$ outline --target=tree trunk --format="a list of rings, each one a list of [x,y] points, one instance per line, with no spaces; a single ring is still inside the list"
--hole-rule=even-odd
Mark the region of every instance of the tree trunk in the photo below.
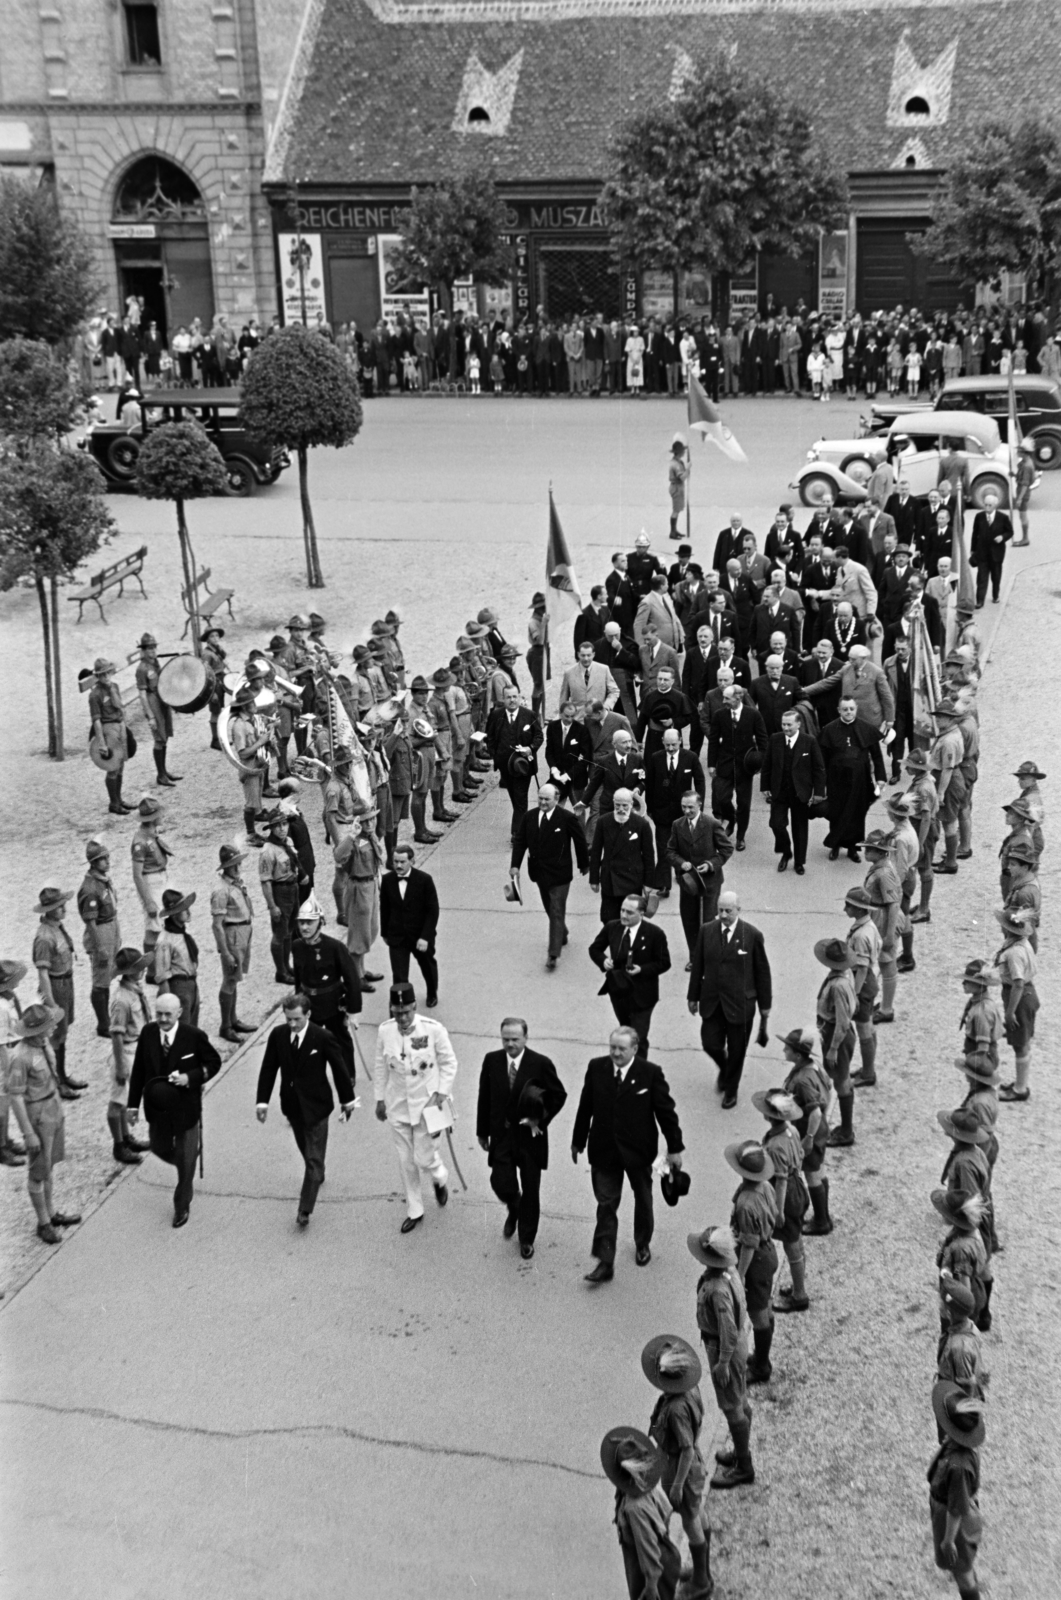
[[[59,614],[58,607],[58,587],[57,578],[53,575],[50,579],[51,625],[51,639],[54,662],[54,696],[56,741],[55,758],[60,761],[65,760],[62,692]]]
[[[201,639],[200,634],[200,619],[198,607],[198,592],[195,586],[195,575],[192,562],[183,502],[182,497],[177,497],[175,502],[177,515],[179,542],[193,649],[196,655],[200,654]]]
[[[299,482],[303,524],[308,586],[312,588],[321,588],[325,586],[320,563],[316,533],[308,487],[308,449],[303,445],[298,447]]]
[[[39,573],[34,576],[41,613],[45,660],[45,677],[48,729],[48,753],[50,757],[56,757],[56,725],[54,700],[53,659],[48,603],[43,577]]]

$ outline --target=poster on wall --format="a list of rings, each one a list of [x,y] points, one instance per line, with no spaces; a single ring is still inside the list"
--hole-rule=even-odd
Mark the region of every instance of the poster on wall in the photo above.
[[[420,317],[429,318],[430,309],[427,289],[411,293],[398,292],[397,285],[400,281],[393,269],[393,258],[401,242],[401,235],[378,235],[378,254],[382,318],[393,326],[400,311],[413,318]]]
[[[758,269],[759,265],[758,256],[741,274],[734,274],[730,281],[729,310],[730,318],[745,320],[757,315],[759,303]]]
[[[841,320],[847,316],[848,233],[843,231],[823,234],[820,243],[819,310],[822,315]]]
[[[674,311],[674,277],[672,273],[659,271],[645,271],[642,275],[642,312],[644,316],[660,318],[672,316]]]
[[[712,314],[712,283],[711,274],[705,269],[693,269],[684,273],[681,286],[680,311],[686,316],[695,320],[705,317],[710,318]]]
[[[282,293],[282,318],[285,326],[303,322],[303,298],[305,306],[305,321],[309,326],[315,323],[318,312],[325,313],[321,235],[316,233],[279,233],[278,238],[279,259]]]

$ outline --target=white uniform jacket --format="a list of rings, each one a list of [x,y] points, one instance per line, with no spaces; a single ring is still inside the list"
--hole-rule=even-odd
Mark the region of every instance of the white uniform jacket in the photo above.
[[[458,1064],[446,1028],[435,1020],[416,1014],[411,1032],[403,1036],[394,1018],[381,1023],[378,1031],[373,1076],[375,1100],[384,1102],[388,1120],[417,1126],[428,1101],[435,1092],[446,1098],[451,1094]]]

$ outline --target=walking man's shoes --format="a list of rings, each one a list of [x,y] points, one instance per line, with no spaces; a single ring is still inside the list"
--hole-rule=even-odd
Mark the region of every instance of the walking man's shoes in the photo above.
[[[637,1249],[635,1257],[636,1263],[639,1266],[647,1265],[651,1260],[651,1251],[648,1245]]]
[[[183,1227],[189,1221],[189,1213],[186,1209],[185,1211],[175,1213],[172,1224],[174,1229]]]
[[[521,1259],[530,1260],[534,1255],[534,1245],[531,1243],[523,1243],[520,1248]]]
[[[737,1095],[731,1092],[727,1092],[722,1101],[722,1109],[726,1110],[735,1108],[737,1104]]]
[[[447,1184],[434,1184],[434,1191],[437,1204],[442,1208],[448,1203],[449,1193]]]
[[[59,1212],[52,1214],[50,1220],[53,1227],[71,1227],[80,1224],[82,1219],[80,1214],[66,1214]]]
[[[549,955],[545,965],[547,971],[554,971],[556,967],[557,963],[556,957]]]
[[[425,1002],[425,1007],[429,1009],[433,1009],[437,1007],[439,1002],[437,993],[432,993],[427,996]]]
[[[304,1230],[308,1226],[310,1219],[309,1213],[300,1209],[297,1214],[297,1225]]]
[[[782,873],[786,871],[788,867],[790,859],[789,855],[781,855],[777,868],[778,873]]]
[[[503,1226],[503,1237],[507,1240],[511,1239],[515,1234],[518,1220],[518,1213],[510,1209]]]
[[[591,1272],[587,1273],[584,1278],[585,1282],[597,1284],[611,1281],[614,1275],[614,1269],[610,1263],[598,1262]]]
[[[406,1217],[401,1224],[400,1231],[403,1235],[412,1232],[424,1219],[422,1215],[415,1217]]]
[[[754,1468],[742,1469],[734,1462],[732,1466],[720,1466],[711,1478],[711,1487],[715,1489],[727,1490],[755,1482]]]

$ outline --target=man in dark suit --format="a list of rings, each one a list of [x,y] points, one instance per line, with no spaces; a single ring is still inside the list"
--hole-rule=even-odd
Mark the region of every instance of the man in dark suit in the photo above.
[[[695,639],[686,651],[682,669],[682,691],[694,709],[698,709],[708,690],[706,678],[710,663],[718,659],[710,629],[702,625],[697,631]],[[704,734],[696,715],[690,729],[690,748],[698,754],[703,742]]]
[[[599,754],[582,797],[582,805],[589,809],[596,794],[600,793],[599,811],[602,817],[611,812],[616,791],[620,789],[643,792],[646,779],[644,762],[635,745],[632,733],[624,729],[617,729],[612,736],[612,751],[602,759]]]
[[[351,1083],[356,1081],[353,1041],[348,1027],[348,1018],[355,1017],[362,1011],[362,995],[365,989],[373,993],[372,985],[362,985],[352,955],[343,942],[323,933],[323,911],[313,895],[298,909],[298,937],[292,944],[292,964],[295,976],[295,989],[309,998],[311,1022],[329,1032],[338,1041]]]
[[[722,823],[702,808],[701,796],[693,790],[682,795],[681,816],[673,823],[666,849],[667,859],[678,876],[679,894],[679,910],[690,957],[702,924],[714,918],[724,877],[724,864],[733,854],[733,846]]]
[[[819,635],[820,639],[828,639],[832,645],[834,654],[841,666],[847,662],[851,646],[866,643],[866,631],[864,622],[858,617],[849,601],[841,601],[836,605],[834,613]]]
[[[889,629],[894,629],[902,615],[913,571],[910,561],[910,549],[903,545],[895,549],[891,564],[883,569],[882,580],[877,586],[879,595],[877,615],[887,634]]]
[[[706,791],[706,782],[702,766],[697,757],[681,748],[679,735],[675,729],[668,729],[663,736],[663,747],[647,761],[645,798],[646,810],[654,825],[657,866],[656,885],[662,895],[669,895],[672,875],[670,863],[666,856],[672,825],[682,813],[682,796],[690,790],[696,791],[702,801]]]
[[[666,937],[662,929],[644,919],[646,904],[644,896],[628,895],[621,904],[619,919],[604,924],[589,949],[590,958],[606,975],[599,993],[609,995],[618,1023],[634,1028],[640,1041],[638,1054],[647,1058],[650,1050],[649,1036],[652,1014],[659,999],[659,976],[670,969],[671,961]]]
[[[692,648],[700,629],[706,627],[709,631],[713,648],[717,650],[722,638],[730,637],[736,646],[738,635],[738,624],[736,608],[730,595],[724,590],[716,586],[713,591],[704,594],[696,605],[687,613],[683,620],[686,638],[686,649]]]
[[[311,1023],[308,998],[295,992],[283,1000],[284,1022],[270,1032],[257,1084],[256,1113],[258,1121],[264,1124],[276,1076],[280,1075],[280,1108],[290,1125],[306,1167],[298,1206],[297,1223],[300,1228],[308,1226],[320,1186],[324,1180],[329,1117],[335,1105],[326,1071],[330,1067],[340,1105],[340,1121],[347,1122],[355,1106],[354,1088],[337,1041],[328,1031]]]
[[[912,547],[916,541],[921,511],[920,502],[911,494],[908,480],[900,478],[897,484],[896,490],[887,500],[884,511],[892,520],[898,540]]]
[[[439,911],[438,895],[433,878],[425,871],[414,867],[414,850],[410,844],[400,844],[393,851],[394,869],[383,876],[380,888],[380,933],[389,950],[393,983],[407,982],[411,960],[414,955],[425,980],[426,994],[425,1005],[429,1010],[437,1006],[439,973],[435,950]]]
[[[722,708],[711,718],[708,749],[708,770],[713,774],[712,811],[725,824],[730,835],[735,825],[737,834],[736,849],[743,852],[750,816],[751,794],[754,772],[759,770],[766,745],[766,729],[759,711],[744,701],[743,692],[732,685],[724,691]]]
[[[591,590],[591,601],[579,614],[574,623],[574,651],[577,658],[579,648],[584,641],[594,644],[603,637],[604,624],[609,614],[607,591],[604,586],[594,586]]]
[[[1008,515],[998,509],[998,496],[992,493],[984,495],[984,509],[974,516],[970,545],[970,562],[977,570],[976,593],[976,608],[980,609],[985,604],[989,581],[994,604],[999,602],[1001,579],[1007,544],[1013,537],[1012,523]]]
[[[653,579],[657,576],[665,576],[665,570],[659,558],[650,551],[650,538],[646,533],[640,533],[635,540],[635,548],[627,557],[627,576],[639,600],[649,593],[653,586]]]
[[[820,538],[823,548],[834,548],[844,535],[846,526],[839,512],[835,510],[831,493],[824,496],[821,503],[816,509],[804,535],[804,539],[809,551],[815,537]]]
[[[547,970],[553,971],[567,941],[566,906],[573,875],[572,850],[580,873],[585,874],[590,861],[582,820],[573,813],[558,807],[559,791],[553,782],[540,785],[538,810],[525,814],[513,842],[510,875],[517,881],[523,858],[527,855],[529,876],[536,885],[548,917],[548,935]]]
[[[736,640],[728,636],[724,636],[715,654],[708,663],[705,681],[705,694],[717,687],[719,670],[725,666],[732,672],[734,682],[742,689],[750,689],[751,683],[750,665],[747,659],[737,653]]]
[[[479,1082],[476,1131],[479,1144],[488,1154],[491,1188],[508,1209],[502,1235],[509,1240],[518,1232],[522,1260],[532,1258],[540,1215],[540,1175],[548,1166],[549,1146],[547,1129],[568,1098],[551,1059],[527,1047],[527,1023],[522,1018],[506,1017],[501,1024],[502,1049],[484,1055]]]
[[[605,623],[604,636],[594,645],[594,659],[610,671],[619,689],[621,709],[632,725],[636,722],[637,710],[632,681],[640,671],[640,660],[637,647],[633,639],[624,636],[617,621],[610,619]]]
[[[825,556],[820,535],[816,535],[809,540],[803,567],[800,573],[799,586],[806,610],[803,638],[804,647],[809,648],[816,642],[832,614],[833,606],[831,592],[833,585],[832,564]]]
[[[627,570],[627,555],[617,552],[613,559],[613,569],[606,580],[606,588],[609,604],[609,619],[617,623],[623,636],[633,636],[633,628],[640,595]]]
[[[636,738],[642,743],[645,763],[660,750],[667,730],[672,729],[679,733],[696,720],[693,705],[677,685],[677,676],[671,668],[665,667],[659,670],[656,687],[643,694],[636,729]]]
[[[744,526],[742,516],[734,514],[730,519],[729,526],[719,533],[716,540],[712,565],[721,574],[725,573],[727,564],[730,560],[739,558],[743,551],[745,535],[752,531]]]
[[[772,652],[771,638],[775,633],[783,633],[789,646],[794,646],[798,637],[798,624],[796,614],[791,607],[781,604],[777,587],[774,583],[770,583],[764,593],[763,602],[754,608],[752,628],[751,648],[757,659],[761,673],[764,669],[766,657]]]
[[[703,926],[693,951],[688,992],[689,1013],[701,1016],[701,1045],[718,1067],[717,1087],[723,1095],[722,1109],[731,1109],[737,1105],[737,1094],[757,1007],[761,1015],[758,1042],[762,1048],[769,1041],[768,1019],[772,1004],[772,976],[761,931],[741,918],[737,893],[727,890],[720,895],[717,919]]]
[[[598,1216],[591,1251],[598,1264],[586,1277],[587,1282],[600,1283],[613,1279],[618,1229],[618,1212],[625,1173],[634,1195],[634,1237],[637,1265],[647,1265],[651,1258],[650,1246],[654,1227],[652,1165],[658,1152],[659,1132],[663,1134],[671,1167],[680,1169],[684,1144],[675,1105],[662,1069],[637,1055],[638,1035],[632,1027],[618,1027],[609,1037],[609,1055],[592,1059],[588,1065],[572,1135],[572,1158],[575,1163],[587,1146]]]
[[[558,718],[547,723],[545,741],[545,757],[550,779],[557,787],[562,801],[571,800],[579,802],[589,777],[593,758],[592,736],[584,723],[576,720],[576,708],[573,701],[566,701],[560,708]]]
[[[802,698],[802,690],[797,677],[783,671],[784,661],[780,654],[770,654],[765,661],[763,674],[754,681],[750,691],[753,702],[762,717],[768,737],[780,732],[783,715]]]
[[[841,686],[842,664],[837,661],[831,640],[826,637],[816,643],[811,654],[802,659],[799,674],[804,699],[812,705],[820,728],[837,716]]]
[[[606,924],[618,918],[622,901],[629,894],[640,896],[653,884],[655,865],[652,828],[646,817],[633,815],[633,793],[620,787],[613,796],[613,809],[610,814],[602,812],[590,850],[589,876],[591,890],[601,895],[601,922]]]
[[[503,705],[491,711],[486,728],[487,747],[499,774],[499,785],[508,792],[512,810],[512,835],[513,839],[527,808],[530,783],[537,767],[537,752],[543,741],[543,731],[539,720],[532,712],[520,705],[520,692],[516,686],[504,688]]]
[[[678,544],[677,559],[670,567],[667,574],[669,587],[672,595],[676,585],[685,581],[691,565],[692,546],[684,541]]]
[[[205,1032],[180,1022],[181,1002],[175,994],[159,994],[155,1005],[156,1021],[145,1024],[138,1038],[128,1092],[128,1122],[131,1128],[136,1124],[142,1099],[149,1126],[150,1149],[159,1159],[177,1167],[173,1227],[180,1228],[187,1222],[193,1193],[193,1175],[199,1151],[203,1085],[220,1069],[221,1059]]]
[[[826,787],[824,761],[816,739],[801,730],[799,713],[791,709],[782,718],[780,731],[773,733],[769,741],[762,776],[762,793],[770,803],[770,825],[774,834],[776,852],[780,858],[777,871],[784,872],[794,855],[796,875],[804,875],[808,838],[809,810],[813,797],[824,798]],[[788,832],[791,818],[791,840]]]

